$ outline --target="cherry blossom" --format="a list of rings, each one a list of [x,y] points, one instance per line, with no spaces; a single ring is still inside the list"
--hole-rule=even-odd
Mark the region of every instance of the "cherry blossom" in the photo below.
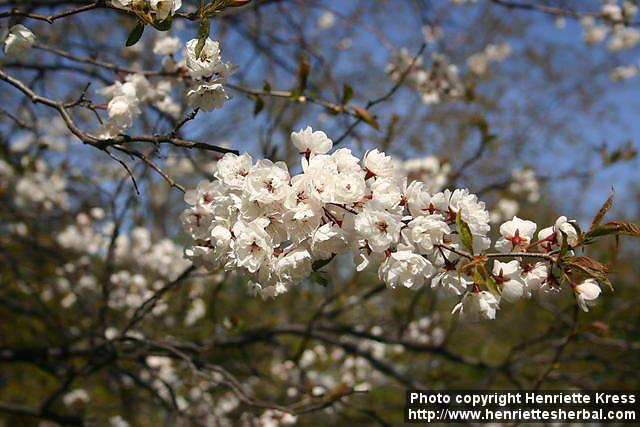
[[[499,307],[499,298],[487,291],[482,291],[478,292],[469,292],[464,295],[460,303],[457,304],[453,310],[453,314],[458,313],[460,317],[462,317],[471,321],[476,321],[482,319],[495,319],[496,313]]]
[[[264,159],[255,161],[247,154],[225,154],[213,168],[214,182],[203,181],[185,194],[185,200],[190,206],[180,215],[184,230],[194,243],[185,249],[185,256],[195,263],[210,268],[220,264],[226,269],[241,269],[250,277],[249,291],[264,298],[281,295],[315,275],[315,260],[326,264],[342,253],[353,253],[356,270],[373,269],[389,288],[405,287],[415,289],[425,285],[462,298],[455,311],[472,321],[494,317],[501,300],[511,302],[522,298],[555,294],[555,279],[551,276],[550,253],[559,249],[565,236],[570,247],[578,244],[578,233],[567,217],[560,217],[553,226],[540,231],[535,242],[536,223],[516,216],[499,226],[500,237],[494,245],[500,255],[511,259],[493,259],[491,270],[469,270],[475,258],[486,256],[491,245],[489,215],[484,203],[466,189],[452,189],[431,193],[423,181],[407,183],[395,159],[378,150],[367,151],[361,163],[347,148],[329,153],[331,142],[325,133],[308,128],[291,134],[291,142],[300,153],[301,173],[291,176],[287,164]],[[528,258],[529,253],[538,260],[534,264]]]
[[[325,154],[330,151],[333,145],[332,141],[327,136],[323,131],[315,131],[315,133],[309,125],[303,130],[291,133],[291,139],[294,146],[299,150],[300,154],[304,154],[308,156],[314,154]]]
[[[595,279],[586,279],[586,280],[574,286],[574,291],[577,301],[579,305],[585,312],[589,312],[589,307],[595,305],[595,301],[601,293],[601,289]]]
[[[513,219],[504,223],[500,227],[500,233],[502,237],[495,244],[496,249],[502,252],[517,251],[525,249],[532,240],[537,227],[535,223],[531,221],[521,219],[514,215]]]
[[[492,271],[494,279],[501,288],[501,298],[507,301],[513,302],[521,298],[525,295],[525,283],[522,278],[522,271],[518,260],[512,260],[506,263],[495,260]]]
[[[226,92],[222,84],[218,83],[214,83],[212,84],[202,84],[193,89],[189,90],[186,94],[187,103],[191,106],[200,108],[205,111],[211,111],[222,107],[226,101],[230,99],[230,97]]]
[[[186,43],[185,56],[185,64],[189,71],[190,76],[194,79],[208,78],[217,72],[222,72],[224,69],[224,65],[222,62],[219,43],[207,38],[202,49],[198,57],[195,51],[198,41],[197,39],[192,39]]]

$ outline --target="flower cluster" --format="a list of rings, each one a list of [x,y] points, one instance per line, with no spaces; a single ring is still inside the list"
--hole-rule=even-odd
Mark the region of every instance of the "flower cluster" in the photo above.
[[[94,293],[99,291],[98,278],[90,272],[91,260],[111,254],[114,270],[108,278],[110,288],[108,304],[111,309],[126,311],[129,315],[165,283],[176,278],[188,265],[188,261],[181,258],[182,248],[167,238],[154,241],[146,228],[134,227],[129,234],[122,233],[114,234],[115,226],[113,222],[105,221],[105,211],[99,207],[94,207],[87,213],[78,214],[75,222],[69,225],[56,235],[56,240],[61,247],[81,254],[74,263],[69,263],[55,273],[56,292],[65,295],[60,304],[67,309],[75,304],[77,292]],[[158,315],[169,307],[163,303],[154,308],[153,314]],[[193,313],[189,315],[195,320],[199,313]],[[52,298],[48,294],[44,300]]]
[[[634,77],[638,75],[640,71],[640,64],[630,64],[632,65],[620,66],[615,68],[609,72],[609,77],[613,82],[617,82],[622,80],[626,80]]]
[[[109,119],[104,123],[104,136],[115,136],[123,132],[132,126],[135,118],[141,113],[141,108],[144,104],[153,105],[160,110],[172,116],[177,116],[180,112],[180,107],[171,97],[171,82],[167,80],[160,80],[157,85],[153,85],[143,74],[130,74],[125,77],[124,82],[116,82],[112,85],[104,87],[98,90],[99,94],[103,95],[109,99],[106,107]]]
[[[222,84],[235,69],[234,65],[222,61],[219,43],[208,38],[204,42],[201,50],[197,56],[198,39],[188,41],[184,50],[184,58],[177,63],[173,56],[180,48],[179,38],[165,36],[155,41],[153,52],[164,57],[164,71],[168,74],[154,85],[143,73],[128,74],[123,81],[99,89],[98,93],[105,96],[109,100],[106,105],[108,119],[104,126],[103,137],[115,136],[130,128],[145,105],[153,105],[160,111],[173,117],[179,117],[182,107],[170,96],[177,79],[183,79],[188,86],[185,96],[187,102],[190,106],[208,111],[221,107],[230,97],[226,92]]]
[[[222,84],[229,75],[234,71],[234,67],[229,63],[222,62],[219,43],[208,38],[204,42],[201,52],[197,52],[198,39],[193,39],[186,43],[185,58],[185,65],[188,70],[188,74],[197,84],[187,91],[186,98],[189,105],[208,111],[222,107],[225,101],[230,98],[226,92]]]
[[[458,68],[455,64],[451,64],[446,56],[439,54],[432,54],[430,67],[423,66],[421,58],[415,59],[403,48],[393,54],[386,68],[386,72],[393,80],[398,81],[402,80],[404,75],[404,83],[421,94],[422,100],[425,104],[436,104],[446,100],[453,100],[458,99],[464,95],[464,88],[460,79]]]
[[[599,24],[593,16],[583,16],[580,21],[583,28],[583,37],[586,42],[594,45],[603,41],[609,36],[607,48],[612,51],[628,50],[636,46],[640,40],[640,31],[626,24],[634,20],[638,12],[638,7],[634,2],[627,0],[623,1],[621,6],[615,1],[606,0],[601,7]]]
[[[490,63],[500,62],[504,61],[511,53],[511,48],[508,43],[494,44],[489,43],[483,51],[473,54],[467,58],[467,64],[470,70],[477,75],[485,74],[489,69]]]
[[[424,182],[427,187],[433,192],[439,191],[445,187],[449,181],[449,175],[451,171],[450,163],[432,155],[419,158],[405,160],[400,166],[409,180],[415,180]]]
[[[67,193],[67,180],[60,169],[51,169],[50,165],[44,161],[39,159],[33,162],[33,170],[27,170],[23,175],[18,177],[14,183],[14,201],[17,207],[21,209],[42,209],[46,211],[50,211],[56,207],[67,208],[69,204],[69,197]],[[8,175],[11,169],[7,169]]]
[[[540,198],[540,186],[534,171],[529,168],[518,168],[511,171],[511,181],[508,188],[511,197],[504,197],[498,200],[494,208],[490,213],[492,223],[496,223],[513,217],[519,212],[520,208],[518,201],[513,198],[524,199],[530,203],[538,202]]]
[[[557,288],[545,259],[535,264],[527,264],[517,258],[507,262],[495,261],[490,276],[495,289],[481,290],[478,281],[468,267],[471,254],[482,254],[491,247],[489,215],[484,203],[466,189],[446,190],[432,194],[422,181],[409,182],[391,157],[375,149],[367,152],[362,160],[357,158],[345,147],[330,153],[333,144],[326,133],[308,128],[291,134],[292,142],[301,155],[301,173],[292,177],[285,163],[260,160],[254,163],[250,155],[227,154],[217,163],[213,182],[202,181],[196,188],[185,193],[185,201],[192,206],[181,214],[182,225],[194,243],[186,251],[186,256],[198,264],[242,270],[250,277],[251,290],[263,297],[276,297],[302,282],[338,254],[353,253],[358,272],[368,267],[376,269],[381,280],[390,288],[418,288],[427,284],[463,298],[455,310],[471,318],[493,318],[501,299],[512,301],[539,293],[555,292]],[[533,240],[537,224],[516,217],[500,226],[500,237],[494,248],[508,258],[510,253],[535,252],[549,253],[561,247],[565,238],[569,246],[577,245],[578,237],[575,227],[564,217],[538,233],[538,241]]]
[[[520,168],[512,170],[512,181],[509,187],[509,189],[512,193],[525,196],[528,202],[534,203],[540,200],[539,184],[534,171],[529,168]]]
[[[414,58],[403,48],[393,53],[385,70],[393,81],[402,81],[411,88],[421,94],[422,100],[426,105],[435,104],[445,101],[454,101],[462,98],[465,94],[464,83],[460,75],[458,66],[451,63],[445,55],[437,53],[431,54],[431,64],[426,68],[421,58]],[[491,64],[504,61],[511,53],[511,47],[506,43],[494,44],[490,43],[483,50],[468,57],[466,62],[470,72],[476,75],[482,75],[488,72]],[[429,41],[437,38],[441,35],[439,31],[426,27],[425,40]]]

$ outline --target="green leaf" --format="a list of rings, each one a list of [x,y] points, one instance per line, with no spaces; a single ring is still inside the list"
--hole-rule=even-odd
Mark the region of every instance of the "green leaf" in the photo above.
[[[258,115],[262,110],[264,107],[264,101],[261,97],[257,97],[255,101],[254,109],[253,112],[254,116]]]
[[[327,277],[322,273],[324,272],[315,271],[311,273],[310,277],[312,281],[324,287],[328,287],[328,281]]]
[[[194,53],[199,60],[203,49],[210,32],[210,23],[209,19],[203,19],[200,24],[197,37],[198,41],[196,45]]]
[[[342,105],[345,105],[353,98],[354,94],[353,88],[348,83],[344,83],[343,86],[343,90],[342,94],[341,101],[340,101]]]
[[[499,296],[501,292],[499,291],[497,283],[494,278],[489,275],[487,278],[486,282],[487,286],[491,292]]]
[[[271,86],[269,82],[265,80],[263,84],[263,91],[266,92],[271,92],[272,87]]]
[[[335,256],[335,254],[330,257],[331,258],[320,260],[318,260],[312,263],[312,270],[314,271],[318,271],[322,268],[327,265],[332,261]]]
[[[498,285],[492,276],[486,269],[486,265],[483,263],[477,265],[472,271],[471,275],[475,283],[479,285],[485,285],[489,291],[498,295],[501,293],[499,289]]]
[[[168,18],[163,21],[159,22],[154,22],[153,24],[154,28],[155,28],[160,31],[167,31],[171,29],[172,25],[172,17],[171,14]]]
[[[484,285],[486,281],[485,280],[485,279],[479,270],[477,268],[473,270],[471,275],[474,282],[475,283],[478,285]]]
[[[222,11],[227,7],[228,0],[214,0],[205,7],[200,13],[201,17],[207,18],[213,15]]]
[[[460,239],[464,246],[468,249],[471,254],[473,254],[473,237],[469,226],[461,217],[461,210],[456,215],[456,228],[459,235]]]
[[[143,34],[145,27],[145,26],[142,22],[138,21],[136,25],[131,32],[128,37],[126,41],[126,47],[129,47],[134,45],[139,41]]]

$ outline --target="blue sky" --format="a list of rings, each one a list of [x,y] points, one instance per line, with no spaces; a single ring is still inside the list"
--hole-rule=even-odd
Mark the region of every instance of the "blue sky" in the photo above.
[[[608,88],[606,95],[596,106],[605,112],[585,115],[576,110],[571,122],[581,133],[585,142],[569,147],[560,140],[554,145],[563,149],[546,149],[522,155],[521,163],[534,165],[540,174],[551,174],[578,166],[584,166],[597,172],[594,181],[584,190],[574,180],[555,184],[552,189],[568,197],[559,202],[586,220],[614,186],[618,192],[619,208],[623,208],[630,215],[639,215],[638,209],[632,198],[637,194],[640,175],[638,159],[603,169],[592,151],[605,140],[612,149],[630,138],[639,150],[640,122],[640,100],[638,88],[639,78],[619,83],[608,82],[606,72],[593,76],[593,81]],[[389,52],[375,33],[380,32],[397,47],[406,47],[411,51],[416,51],[421,41],[419,16],[406,9],[394,15],[363,16],[352,37],[352,48],[344,51],[335,63],[320,64],[319,67],[331,67],[337,76],[346,76],[362,64],[358,55],[368,55],[375,67],[370,74],[380,81],[375,85],[376,93],[360,90],[364,85],[357,81],[349,81],[356,90],[355,102],[362,103],[388,90],[392,83],[383,76]],[[564,44],[568,55],[578,51],[582,55],[592,55],[595,61],[605,58],[611,61],[611,66],[639,62],[638,48],[616,55],[608,55],[603,45],[589,48],[581,40],[581,27],[569,18],[565,29],[556,28],[552,19],[544,15],[527,12],[514,14],[534,22],[525,36],[526,43],[514,37],[507,40],[514,48],[514,56],[500,67],[511,67],[511,61],[518,63],[522,47],[537,41]],[[224,39],[222,50],[224,58],[238,63],[245,74],[253,76],[249,81],[256,87],[262,86],[262,77],[252,73],[259,70],[254,51],[244,37],[232,31]],[[240,129],[228,142],[231,146],[257,154],[256,140],[262,136],[267,119],[264,114],[255,118],[248,116],[246,128]],[[415,104],[415,95],[410,89],[401,89],[389,104],[382,105],[375,110],[384,124],[395,111],[404,114],[426,111],[431,107]],[[309,109],[301,116],[299,125],[311,124],[315,127],[322,127],[335,138],[346,128],[343,118],[323,118],[322,111],[314,106],[304,106]],[[446,32],[455,36],[456,31],[472,31],[479,6],[462,6],[453,14],[453,20],[442,22]],[[195,136],[210,135],[209,143],[220,143],[209,129],[225,122],[223,109],[200,117],[185,128]],[[335,27],[321,35],[313,25],[323,9],[318,9],[315,14],[302,24],[307,35],[334,41],[339,39],[346,28],[338,16]],[[296,63],[296,43],[289,46],[273,48],[274,53],[293,68]],[[526,86],[515,81],[509,91],[505,93],[503,101],[541,95],[527,92]],[[357,1],[333,0],[321,3],[342,12],[348,13],[363,3]],[[276,80],[271,82],[274,88],[289,89],[295,78],[288,72],[278,69]],[[237,94],[229,105],[251,115],[252,103]],[[195,35],[196,23],[187,23],[184,29],[175,28],[173,32],[185,40]],[[336,99],[335,88],[322,88],[322,96]],[[219,24],[213,21],[212,38],[218,38]],[[98,22],[104,25],[114,17],[110,14]],[[285,135],[276,135],[273,140],[282,144]],[[116,46],[123,41],[114,38],[108,42]],[[404,156],[419,153],[404,149]],[[292,29],[287,27],[278,32],[284,35]],[[551,106],[558,100],[550,98],[547,105]],[[311,74],[312,84],[321,85]],[[145,40],[151,36],[152,31],[146,31]],[[372,147],[356,147],[356,152]],[[124,40],[128,28],[123,28],[122,32]],[[450,4],[445,0],[433,4]],[[504,17],[511,13],[503,9]],[[360,127],[363,132],[374,132]],[[400,147],[407,142],[399,140]],[[278,9],[270,8],[273,14]]]

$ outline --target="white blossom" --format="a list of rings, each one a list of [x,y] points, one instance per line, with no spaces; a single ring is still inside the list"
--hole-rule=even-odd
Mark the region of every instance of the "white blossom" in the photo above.
[[[106,96],[112,97],[107,106],[108,119],[104,126],[104,130],[107,136],[115,136],[125,131],[132,126],[135,117],[139,115],[141,111],[139,106],[140,102],[138,91],[138,86],[145,87],[141,81],[128,81],[124,83],[117,82],[113,85],[102,88],[98,92]]]
[[[149,0],[149,4],[150,8],[155,14],[156,20],[160,22],[164,21],[170,16],[176,13],[178,9],[182,6],[182,0]]]
[[[280,280],[290,286],[296,285],[306,278],[311,274],[312,265],[311,262],[312,258],[309,252],[306,248],[300,246],[296,248],[289,248],[284,250],[282,255],[277,258],[276,264],[277,272]]]
[[[187,92],[186,97],[187,103],[191,106],[200,108],[205,111],[211,111],[222,107],[226,101],[230,99],[230,97],[226,92],[222,84],[218,83],[214,83],[210,84],[200,84],[195,89],[191,89]]]
[[[287,166],[282,162],[274,163],[267,159],[258,161],[250,171],[245,180],[244,185],[244,190],[247,194],[250,200],[267,204],[277,201],[281,201],[288,195],[290,187],[289,183],[290,179]]]
[[[195,52],[198,41],[197,39],[193,39],[187,42],[185,54],[185,64],[192,78],[197,79],[207,78],[218,72],[222,71],[224,68],[221,57],[219,43],[207,38],[199,57]]]
[[[381,207],[374,204],[369,204],[364,207],[363,211],[356,216],[354,226],[356,231],[364,238],[371,249],[375,252],[383,252],[387,249],[394,243],[398,241],[402,224],[399,217],[386,211]]]
[[[64,395],[62,399],[65,406],[72,406],[72,405],[88,403],[90,401],[90,397],[87,391],[83,389],[74,389]]]
[[[182,212],[180,218],[183,228],[192,239],[197,240],[207,239],[210,233],[211,223],[213,219],[213,215],[200,207],[192,207]]]
[[[393,211],[400,206],[403,201],[404,193],[403,183],[398,178],[392,177],[383,177],[375,180],[370,187],[372,200],[376,202],[386,210]]]
[[[601,293],[601,289],[598,284],[596,280],[592,279],[587,279],[582,282],[578,284],[574,287],[574,291],[578,304],[585,312],[589,312],[589,307],[595,305],[595,301]]]
[[[225,155],[217,162],[214,176],[230,188],[240,190],[243,188],[247,177],[252,168],[252,159],[250,155],[246,154],[238,155],[231,153],[225,153]]]
[[[387,286],[393,289],[401,285],[410,288],[422,286],[427,278],[433,274],[434,268],[432,264],[422,256],[415,253],[408,247],[402,247],[396,251],[391,253],[379,267],[379,274],[381,278]]]
[[[435,245],[443,243],[443,237],[451,232],[449,225],[445,222],[441,214],[434,214],[432,215],[424,215],[416,217],[408,225],[408,236],[411,243],[415,246],[419,253],[425,255],[429,255],[433,253],[435,249]]]
[[[495,247],[501,252],[513,252],[524,251],[532,241],[537,226],[534,222],[527,220],[523,220],[514,215],[513,219],[504,223],[500,227],[500,233],[502,237],[496,242]]]
[[[330,28],[334,26],[335,24],[335,15],[330,11],[324,11],[318,18],[316,24],[317,28],[321,30],[325,30]]]
[[[118,415],[117,415],[110,418],[109,421],[111,427],[129,427],[130,425],[122,416]]]
[[[485,47],[483,51],[474,54],[467,58],[467,65],[472,72],[479,75],[483,74],[487,72],[491,63],[504,61],[511,53],[511,48],[507,43],[495,44],[490,43]]]
[[[191,326],[195,324],[199,320],[205,316],[206,312],[206,306],[205,301],[199,298],[192,301],[191,306],[187,312],[185,318],[184,322],[185,326]]]
[[[233,233],[236,237],[233,248],[237,266],[246,268],[250,272],[255,273],[260,267],[264,260],[273,255],[273,250],[270,236],[264,229],[269,222],[264,218],[260,218],[248,223],[239,220],[233,227]]]
[[[561,245],[563,241],[563,232],[567,237],[567,242],[569,246],[574,247],[578,242],[578,237],[576,229],[568,219],[564,216],[560,216],[555,222],[554,226],[548,227],[539,231],[538,236],[538,240],[551,239],[550,244],[553,245]]]
[[[434,276],[431,282],[431,288],[438,288],[443,290],[448,294],[457,296],[462,295],[473,282],[467,275],[459,271],[445,268],[444,270]]]
[[[634,28],[624,27],[617,27],[612,34],[608,44],[607,48],[612,51],[618,51],[630,49],[634,48],[640,41],[640,30]]]
[[[334,176],[327,192],[322,194],[324,195],[323,199],[330,202],[349,205],[361,200],[365,195],[367,190],[365,181],[362,175],[339,174]]]
[[[527,197],[527,201],[534,203],[540,200],[539,184],[534,171],[529,168],[520,168],[512,170],[512,181],[509,187],[509,190],[517,195],[522,195]]]
[[[356,262],[356,271],[362,271],[368,268],[374,268],[380,265],[385,259],[385,254],[381,252],[374,252],[366,239],[358,239],[353,244],[352,250],[353,250]]]
[[[337,172],[343,176],[359,176],[364,178],[365,173],[360,165],[360,160],[352,154],[351,150],[347,148],[339,148],[331,154],[331,158],[336,168]]]
[[[514,217],[518,212],[520,208],[518,202],[512,199],[508,198],[501,198],[497,203],[493,210],[490,213],[490,219],[492,223],[497,223],[506,219]]]
[[[157,39],[155,43],[153,48],[153,52],[158,55],[171,55],[179,51],[181,47],[180,41],[179,37],[163,36]]]
[[[410,214],[414,217],[417,217],[431,213],[436,210],[431,203],[431,195],[428,191],[426,185],[420,181],[413,181],[407,188],[405,192],[405,196]]]
[[[523,268],[522,278],[524,281],[527,288],[527,292],[530,294],[538,290],[548,279],[549,273],[549,269],[546,263],[542,262],[538,262],[533,265]]]
[[[452,313],[458,313],[461,318],[472,322],[481,320],[482,319],[495,319],[496,312],[499,308],[499,298],[487,291],[482,291],[478,292],[466,292],[460,303],[455,306]]]
[[[449,163],[440,159],[435,156],[426,156],[426,157],[410,159],[403,162],[401,166],[408,178],[417,182],[422,182],[429,191],[434,192],[442,190],[449,180],[449,174],[451,171],[451,167]]]
[[[525,296],[525,283],[522,278],[520,264],[518,260],[512,260],[506,263],[496,260],[494,263],[492,272],[495,280],[501,288],[501,298],[509,302],[513,302]]]
[[[347,235],[337,224],[327,223],[317,229],[313,235],[311,243],[311,250],[315,257],[319,259],[327,259],[334,255],[342,252],[347,248],[348,244]]]
[[[395,175],[395,164],[392,158],[384,153],[375,149],[367,152],[365,155],[363,165],[369,175],[377,177],[390,177]]]
[[[157,94],[156,90],[151,83],[144,75],[139,73],[130,74],[125,77],[125,82],[129,82],[134,86],[135,90],[135,96],[132,96],[132,98],[137,98],[141,102],[151,102],[157,100]]]
[[[158,110],[170,116],[175,119],[179,118],[182,110],[180,106],[176,101],[169,97],[166,97],[160,101],[155,104]]]
[[[602,16],[610,20],[615,22],[622,21],[623,17],[622,10],[617,4],[613,4],[607,3],[608,4],[603,4],[601,10]]]
[[[632,78],[638,75],[640,71],[639,66],[635,64],[631,64],[633,65],[621,66],[615,68],[609,72],[609,79],[615,82]]]
[[[583,38],[586,43],[593,45],[602,42],[606,38],[608,30],[606,26],[602,25],[594,25],[596,24],[584,25],[583,23]]]
[[[20,56],[25,54],[34,44],[36,40],[36,35],[23,25],[18,24],[11,27],[11,28],[4,42],[4,53],[9,56]]]
[[[451,64],[446,56],[438,53],[432,54],[430,67],[425,66],[420,58],[416,61],[405,47],[392,54],[390,61],[386,68],[386,72],[395,81],[402,81],[420,94],[423,102],[428,105],[435,104],[447,100],[455,100],[461,98],[464,94],[464,88],[460,80],[458,68],[455,64]]]
[[[316,154],[325,154],[329,152],[334,144],[332,142],[323,131],[313,131],[311,127],[307,126],[304,130],[301,129],[300,131],[291,133],[291,139],[293,144],[301,154],[311,155]]]
[[[473,237],[473,246],[474,252],[480,252],[487,249],[490,245],[490,239],[486,236],[490,229],[489,222],[489,214],[485,207],[484,202],[479,201],[476,195],[471,194],[467,189],[457,189],[452,192],[448,189],[443,192],[437,193],[431,197],[430,203],[434,212],[438,212],[444,215],[446,219],[454,222],[458,212],[460,212],[461,219],[468,224]]]
[[[265,427],[277,427],[281,425],[291,425],[297,423],[297,416],[277,410],[269,409],[260,416],[258,420],[258,425]]]
[[[622,3],[622,8],[624,16],[628,18],[632,18],[636,16],[638,12],[638,6],[631,0],[624,0]]]
[[[122,8],[128,8],[132,5],[134,0],[111,0],[113,4]]]

